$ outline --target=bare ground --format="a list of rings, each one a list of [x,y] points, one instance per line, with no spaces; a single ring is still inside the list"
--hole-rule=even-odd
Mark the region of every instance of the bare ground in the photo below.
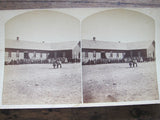
[[[53,69],[51,64],[29,64],[27,65],[9,65],[5,66],[4,84],[3,87],[3,104],[19,105],[24,104],[76,104],[81,103],[81,65],[79,64],[63,64],[63,68],[59,69]]]
[[[127,63],[111,64],[91,65],[87,65],[83,66],[82,71],[83,69],[83,91],[84,103],[106,102],[113,102],[134,101],[156,100],[158,99],[158,92],[156,74],[156,67],[155,62],[150,62],[146,63],[138,63],[138,67],[136,68],[129,68],[129,66]]]

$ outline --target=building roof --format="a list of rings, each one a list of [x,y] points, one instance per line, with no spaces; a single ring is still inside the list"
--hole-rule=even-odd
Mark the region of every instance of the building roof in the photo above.
[[[78,41],[71,41],[55,43],[43,43],[30,41],[14,40],[6,40],[5,43],[5,48],[22,49],[42,50],[49,50],[47,51],[56,50],[72,50],[78,43]],[[142,49],[146,49],[151,45],[153,41],[147,41],[131,42],[127,43],[121,42],[101,41],[97,40],[93,41],[94,40],[82,40],[82,48],[89,49],[100,49],[117,50],[131,50]]]
[[[150,48],[148,47],[152,44],[153,40],[151,41],[150,39],[149,41],[145,41],[133,42],[127,43],[127,46],[128,50],[141,49],[145,49]]]
[[[111,49],[115,50],[113,49],[120,50],[126,50],[127,48],[126,44],[121,43],[117,42],[102,41],[100,41],[94,40],[96,41],[92,40],[82,40],[82,48],[84,48],[88,49],[86,48],[91,49]]]
[[[78,43],[80,41],[69,41],[65,42],[53,43],[51,45],[51,49],[54,50],[70,50],[74,49],[74,48]]]
[[[30,41],[14,40],[6,40],[5,43],[5,48],[21,49],[25,49],[40,50],[49,50],[47,51],[54,50],[72,50],[78,43],[78,41],[70,41],[66,42],[54,43],[43,43]]]
[[[90,40],[82,40],[82,48],[89,49],[101,49],[116,50],[130,50],[143,49],[147,49],[152,43],[152,41],[148,41],[132,42],[127,43],[121,42],[116,42],[106,41]]]

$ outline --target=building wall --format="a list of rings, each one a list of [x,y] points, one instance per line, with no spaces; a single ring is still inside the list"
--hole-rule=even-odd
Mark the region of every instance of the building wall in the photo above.
[[[145,61],[154,60],[155,58],[155,49],[153,45],[150,45],[148,49],[139,49],[122,51],[116,50],[99,50],[83,49],[82,52],[83,50],[82,55],[82,62],[86,63],[91,60],[91,61],[98,60],[102,61],[104,60],[110,62],[124,62],[122,61],[129,62],[127,61],[131,59],[129,58],[134,58],[138,60],[139,61]],[[96,55],[93,54],[97,53],[96,54]],[[106,63],[105,61],[104,63]]]
[[[105,54],[105,58],[113,60],[114,59],[118,60],[122,60],[124,57],[124,53],[126,52],[120,52],[116,51],[112,52],[103,52],[105,51],[101,52],[99,52],[92,50],[94,51],[84,51],[82,52],[82,56],[83,60],[95,60],[96,59],[97,60],[102,58],[102,53]],[[89,55],[86,55],[87,54]]]
[[[10,57],[7,55],[10,53],[6,52],[5,53],[5,61],[10,61]]]
[[[72,59],[80,59],[80,50],[81,52],[80,46],[80,42],[73,48],[72,53]]]
[[[49,54],[49,58],[62,58],[63,57],[68,58],[72,58],[72,50],[60,50],[58,51],[50,51]]]
[[[27,53],[28,53],[28,55],[31,61],[32,60],[46,60],[47,58],[47,54],[49,54],[45,52],[33,51],[29,51],[15,50],[6,50],[5,53],[5,61],[10,62],[12,60],[18,60],[25,59],[24,54]]]
[[[29,61],[28,63],[33,63],[38,62],[38,63],[44,60],[49,61],[51,62],[53,58],[60,58],[62,61],[63,62],[67,59],[68,62],[73,62],[73,59],[77,58],[78,60],[80,56],[79,53],[80,55],[80,47],[75,47],[75,49],[73,50],[63,50],[55,51],[51,51],[35,50],[37,51],[33,50],[25,50],[19,49],[21,50],[10,49],[6,49],[5,54],[5,62],[10,62],[15,60],[16,61],[20,60]],[[76,51],[76,56],[73,55],[73,53],[75,53]],[[17,55],[18,53],[18,57]]]
[[[145,49],[141,49],[139,50],[130,50],[126,52],[125,56],[126,58],[131,57],[131,58],[136,57],[137,58],[138,57],[147,58],[147,50]]]
[[[155,47],[151,44],[147,50],[147,58],[155,58]]]

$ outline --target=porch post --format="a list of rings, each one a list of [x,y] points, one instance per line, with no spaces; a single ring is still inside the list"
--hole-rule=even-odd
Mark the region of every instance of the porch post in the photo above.
[[[160,66],[160,53],[159,55],[160,49],[160,16],[159,18],[157,14],[157,18],[155,20],[155,48],[156,62],[157,68],[156,66],[157,72],[157,77],[158,83],[159,97],[160,95],[160,74],[158,74],[160,71],[160,67],[157,66]]]
[[[2,96],[3,88],[3,84],[4,76],[3,78],[4,74],[4,63],[5,59],[4,61],[5,57],[5,23],[3,23],[0,19],[0,67],[1,65],[0,70],[0,107],[2,104]]]

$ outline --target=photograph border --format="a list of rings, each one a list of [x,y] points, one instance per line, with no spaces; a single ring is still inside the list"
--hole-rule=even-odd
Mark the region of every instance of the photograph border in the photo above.
[[[157,16],[160,16],[160,8],[127,8],[129,7],[121,8],[105,8],[101,7],[103,8],[61,8],[43,9],[29,9],[17,10],[15,11],[20,11],[20,13],[38,10],[56,10],[56,11],[60,10],[64,11],[68,9],[97,9],[101,10],[120,9],[134,10],[146,12],[149,14],[152,13],[152,17],[153,16],[156,18],[151,17],[154,19],[155,23],[155,39],[156,45],[155,49],[156,53],[156,64],[157,76],[157,80],[159,96],[159,100],[143,101],[119,102],[115,102],[97,103],[90,103],[72,104],[65,104],[41,105],[3,105],[2,102],[3,84],[4,73],[4,69],[5,47],[5,19],[4,21],[0,19],[0,24],[1,28],[0,33],[0,66],[2,66],[0,69],[0,105],[0,109],[14,109],[39,108],[69,108],[86,107],[90,107],[109,106],[119,106],[132,105],[136,105],[155,104],[160,104],[160,74],[158,74],[160,71],[160,53],[159,55],[160,47],[160,25],[160,17]],[[13,10],[0,10],[0,17],[2,14],[2,18],[4,18],[4,17],[7,13],[8,12],[10,12]],[[82,89],[81,91],[83,95],[83,88],[80,89]],[[6,11],[8,11],[5,13],[2,12]],[[82,58],[82,53],[81,55],[81,60]],[[83,81],[81,80],[82,83],[83,84]],[[80,36],[81,38],[83,37],[81,36]],[[84,86],[82,85],[81,86],[82,87]],[[82,75],[81,78],[82,79]],[[82,52],[82,49],[81,50]],[[83,97],[82,98],[83,100]]]

